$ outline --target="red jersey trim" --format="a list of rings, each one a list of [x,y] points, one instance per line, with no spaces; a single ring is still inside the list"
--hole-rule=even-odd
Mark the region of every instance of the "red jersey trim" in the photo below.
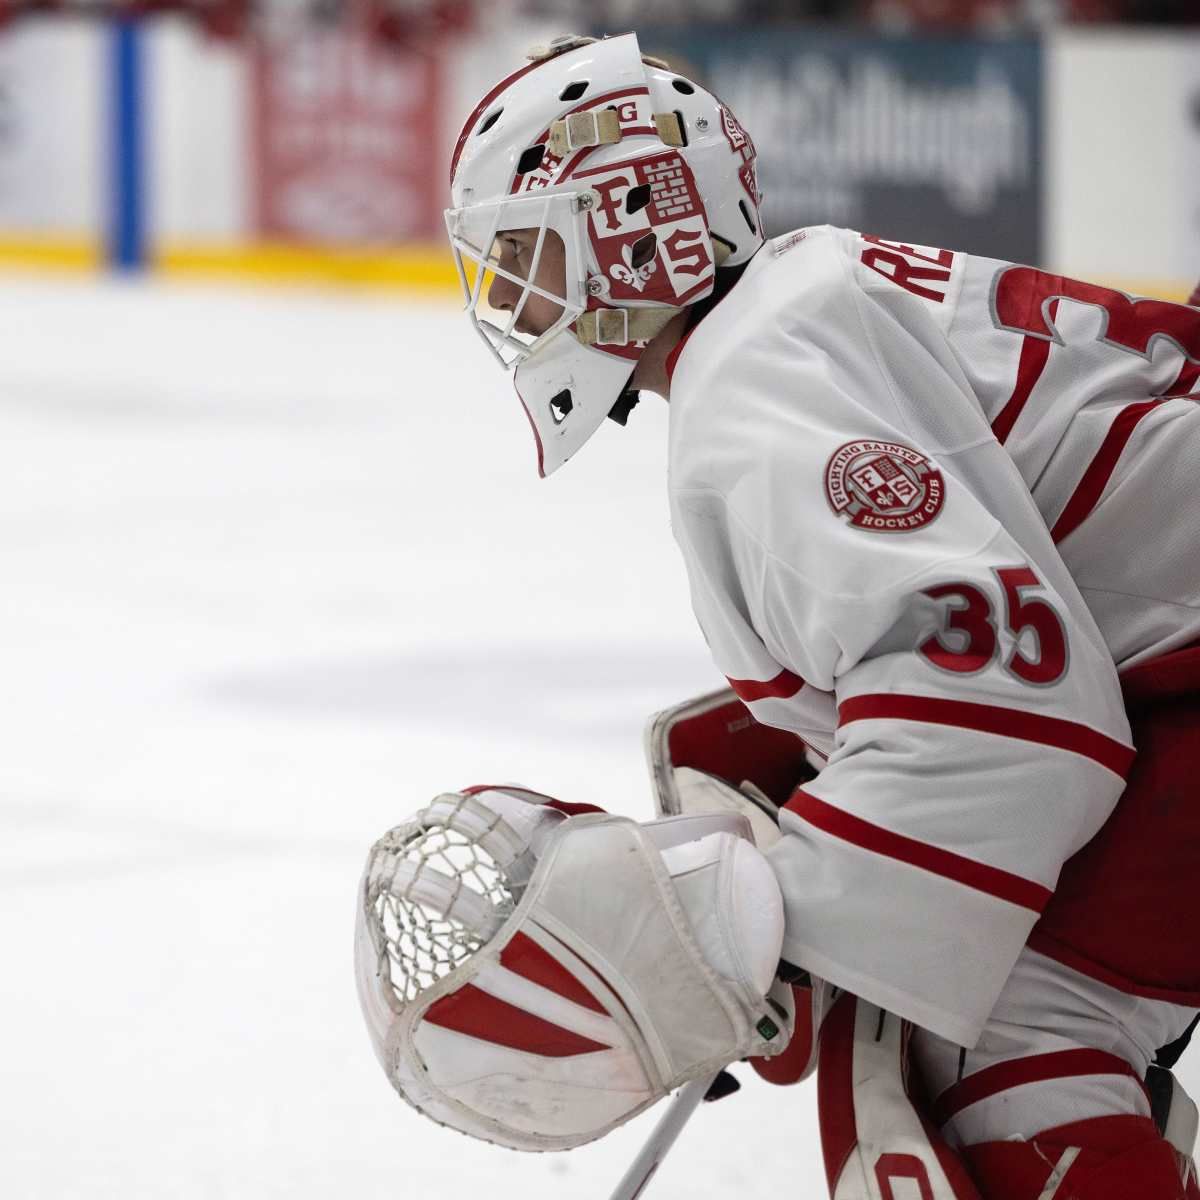
[[[726,676],[728,683],[738,697],[746,703],[767,698],[790,698],[797,694],[805,685],[805,680],[783,668],[775,677],[766,681],[734,679]]]
[[[953,1085],[940,1095],[934,1103],[935,1118],[940,1126],[969,1106],[1015,1087],[1058,1079],[1102,1075],[1123,1075],[1134,1079],[1141,1087],[1141,1081],[1130,1064],[1118,1056],[1099,1050],[1083,1048],[1036,1055],[1004,1062],[985,1068]]]
[[[867,851],[907,864],[1004,901],[1040,914],[1052,895],[1051,890],[1035,882],[955,853],[881,827],[835,807],[800,789],[795,793],[784,807],[818,829]]]
[[[571,1057],[605,1050],[609,1048],[501,1000],[469,983],[455,992],[440,998],[425,1012],[424,1019],[431,1024],[491,1043],[543,1057]]]
[[[1122,778],[1127,776],[1135,755],[1134,749],[1084,725],[1066,720],[993,705],[942,698],[899,694],[867,694],[848,699],[839,706],[839,727],[858,720],[885,719],[914,721],[955,727],[1037,743],[1086,757]]]
[[[1116,467],[1120,457],[1139,422],[1155,408],[1166,402],[1168,398],[1158,398],[1124,406],[1115,418],[1098,451],[1088,466],[1051,531],[1052,540],[1057,544],[1079,527],[1096,507]]]
[[[1200,362],[1185,361],[1176,379],[1165,392],[1165,396],[1173,398],[1188,397],[1192,392],[1200,378]]]
[[[1002,444],[1006,441],[1038,382],[1046,366],[1052,343],[1051,339],[1026,335],[1023,340],[1018,363],[1017,377],[1012,394],[992,424],[992,431],[997,440]],[[1051,301],[1049,319],[1052,323],[1057,313],[1058,299]]]

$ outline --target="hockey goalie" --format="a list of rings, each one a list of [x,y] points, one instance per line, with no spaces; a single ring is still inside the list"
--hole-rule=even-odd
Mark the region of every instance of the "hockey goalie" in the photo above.
[[[624,425],[643,389],[670,402],[669,509],[699,623],[729,692],[666,713],[651,740],[660,820],[644,825],[502,788],[445,797],[375,848],[360,905],[360,980],[378,1051],[396,1088],[435,1119],[512,1146],[568,1146],[598,1135],[676,1088],[692,1097],[726,1063],[749,1057],[776,1083],[817,1070],[829,1186],[834,1197],[982,1196],[990,1200],[1173,1200],[1198,1194],[1190,1163],[1196,1111],[1170,1076],[1200,1006],[1200,933],[1193,875],[1200,851],[1200,524],[1193,501],[1200,464],[1200,310],[1009,263],[829,226],[764,237],[753,139],[718,97],[641,51],[633,36],[559,39],[490,91],[467,119],[452,153],[449,232],[473,329],[512,375],[546,476],[563,466],[609,416]],[[620,882],[613,903],[595,904],[596,879]]]

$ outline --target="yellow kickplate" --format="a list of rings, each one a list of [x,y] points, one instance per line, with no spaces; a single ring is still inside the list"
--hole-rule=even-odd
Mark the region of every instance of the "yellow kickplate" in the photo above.
[[[103,247],[98,242],[82,238],[24,235],[0,237],[0,267],[49,271],[87,271],[99,269],[104,263]]]
[[[236,277],[282,283],[333,283],[358,286],[444,292],[459,288],[457,273],[448,247],[419,245],[396,249],[315,247],[278,243],[235,245],[167,244],[154,257],[154,267],[166,274],[176,275]]]

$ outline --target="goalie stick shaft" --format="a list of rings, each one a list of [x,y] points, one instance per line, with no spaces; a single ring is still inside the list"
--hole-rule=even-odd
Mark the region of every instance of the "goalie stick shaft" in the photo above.
[[[669,1107],[652,1131],[639,1153],[611,1195],[610,1200],[638,1200],[678,1136],[717,1078],[713,1076],[692,1080],[677,1092]]]

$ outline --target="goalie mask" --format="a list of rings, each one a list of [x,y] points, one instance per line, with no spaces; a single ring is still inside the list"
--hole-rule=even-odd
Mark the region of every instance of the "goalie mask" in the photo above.
[[[514,369],[514,383],[537,440],[539,474],[548,475],[569,458],[596,429],[620,402],[645,346],[678,312],[712,293],[717,266],[744,264],[762,244],[754,145],[730,111],[714,95],[655,60],[643,61],[635,34],[606,39],[562,38],[488,93],[464,124],[453,153],[447,227],[472,323],[502,366]],[[504,258],[502,234],[523,231],[525,259]],[[511,285],[499,311],[488,307],[489,282],[497,276]],[[540,278],[561,261],[563,278]],[[531,321],[534,308],[544,310],[545,319]]]
[[[360,892],[356,936],[356,968],[360,998],[377,1056],[400,1096],[432,1118],[467,1134],[522,1150],[562,1150],[598,1138],[689,1079],[703,1077],[744,1056],[779,1053],[789,1040],[791,1018],[769,997],[784,934],[782,900],[774,874],[739,816],[677,817],[644,825],[601,813],[567,817],[542,795],[507,787],[444,795],[378,841],[370,853]]]

